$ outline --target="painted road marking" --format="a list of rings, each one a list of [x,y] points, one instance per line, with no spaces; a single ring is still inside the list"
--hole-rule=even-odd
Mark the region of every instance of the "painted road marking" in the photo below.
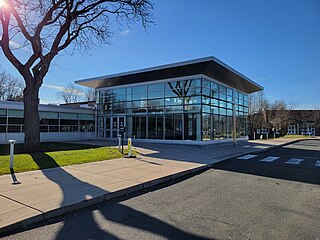
[[[269,156],[265,158],[260,160],[260,161],[265,162],[272,162],[280,158],[281,157]]]
[[[248,154],[240,157],[237,157],[237,159],[246,160],[259,156],[257,155]]]
[[[320,167],[320,160],[317,160],[315,164],[316,167]]]
[[[296,158],[292,158],[290,159],[284,163],[288,164],[292,164],[297,165],[304,161],[304,159]]]

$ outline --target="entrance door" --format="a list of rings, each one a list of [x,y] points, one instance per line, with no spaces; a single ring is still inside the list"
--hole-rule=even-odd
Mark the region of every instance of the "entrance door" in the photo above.
[[[121,116],[117,117],[113,117],[112,120],[112,136],[113,138],[117,138],[120,132],[120,129],[123,129],[125,126],[125,118],[124,116]]]

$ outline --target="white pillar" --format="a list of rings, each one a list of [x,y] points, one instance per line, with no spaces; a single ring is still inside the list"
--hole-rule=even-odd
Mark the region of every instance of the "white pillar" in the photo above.
[[[233,112],[232,110],[233,122],[233,144],[235,147],[237,143],[236,138],[236,129],[237,131],[236,126],[236,91],[237,90],[233,89],[233,93],[232,108]]]
[[[9,140],[10,146],[10,170],[13,170],[14,152],[14,145],[16,142],[16,140]]]

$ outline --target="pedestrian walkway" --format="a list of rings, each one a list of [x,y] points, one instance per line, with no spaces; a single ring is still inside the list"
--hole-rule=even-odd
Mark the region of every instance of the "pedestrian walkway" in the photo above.
[[[295,139],[291,139],[286,142],[277,142],[267,141],[263,143],[247,142],[234,147],[230,145],[206,147],[177,145],[139,143],[134,149],[139,153],[138,158],[124,158],[84,164],[20,173],[13,175],[6,175],[0,176],[0,233],[12,229],[59,215],[100,202],[139,190],[183,176],[206,168],[212,164],[228,158],[258,151],[293,141]],[[100,145],[108,145],[107,141],[90,141],[85,143]],[[20,184],[11,184],[14,176]]]

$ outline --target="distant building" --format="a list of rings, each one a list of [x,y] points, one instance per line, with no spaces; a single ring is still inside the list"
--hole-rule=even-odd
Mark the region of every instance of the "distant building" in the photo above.
[[[320,110],[280,110],[282,111],[274,110],[267,110],[264,114],[265,118],[260,125],[262,125],[255,130],[256,134],[266,135],[274,134],[281,135],[285,134],[292,135],[296,134],[299,135],[320,136]]]
[[[287,130],[287,134],[298,134],[303,135],[320,136],[320,110],[290,110],[289,113],[290,116],[289,123]]]
[[[40,137],[41,141],[55,141],[78,140],[94,139],[96,135],[95,128],[96,130],[95,121],[95,109],[76,108],[57,106],[39,104],[40,130]],[[24,115],[23,111],[24,107],[23,102],[0,101],[0,143],[8,143],[8,140],[13,139],[23,143],[24,140]]]

